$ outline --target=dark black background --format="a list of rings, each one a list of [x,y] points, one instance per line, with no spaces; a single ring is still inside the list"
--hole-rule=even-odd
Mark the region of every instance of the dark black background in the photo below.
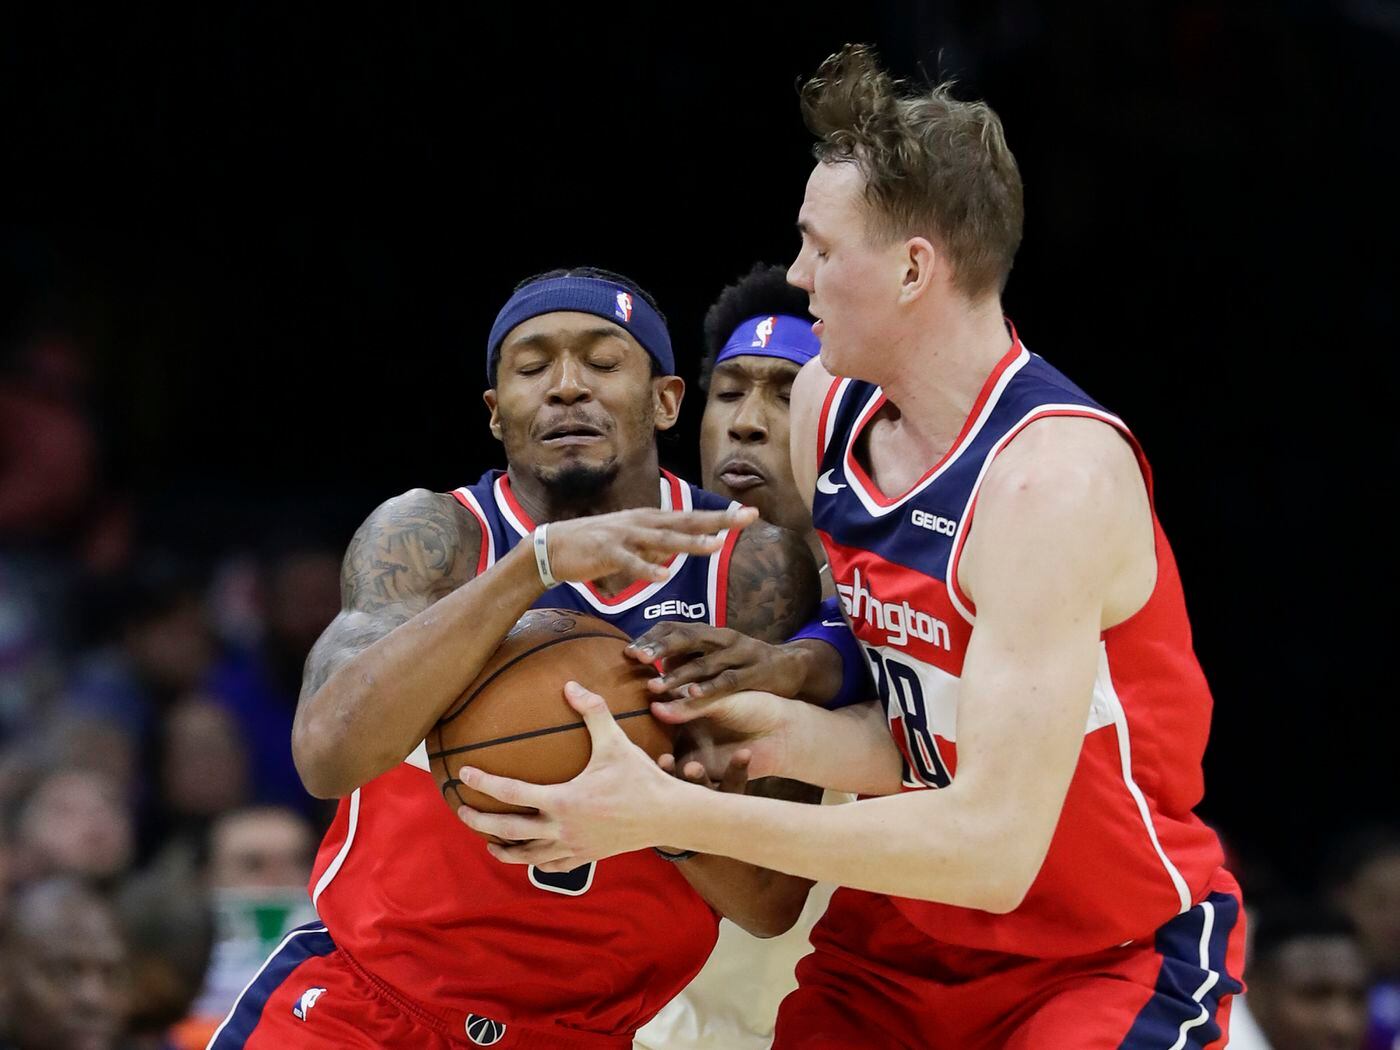
[[[1391,419],[1397,80],[1400,9],[1388,2],[1123,5],[969,1],[949,4],[540,5],[173,5],[91,11],[61,4],[11,6],[0,19],[6,201],[0,252],[0,332],[8,344],[46,326],[68,330],[95,357],[111,484],[138,494],[144,539],[207,553],[271,527],[319,530],[338,546],[375,502],[408,486],[454,487],[497,462],[480,403],[482,346],[492,316],[518,278],[556,265],[599,264],[635,275],[669,312],[684,375],[694,376],[702,311],[720,288],[755,260],[788,261],[809,155],[794,84],[845,40],[870,40],[900,75],[953,75],[1001,112],[1026,182],[1026,237],[1005,301],[1025,340],[1134,425],[1156,467],[1160,513],[1180,558],[1200,653],[1218,699],[1204,810],[1243,852],[1307,873],[1335,829],[1396,811],[1390,651],[1392,571],[1386,503],[1396,459]],[[694,474],[699,397],[693,390],[681,436],[665,448],[670,463]]]

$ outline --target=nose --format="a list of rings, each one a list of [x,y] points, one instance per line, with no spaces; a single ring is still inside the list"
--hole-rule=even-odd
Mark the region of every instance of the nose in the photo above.
[[[738,443],[755,444],[766,442],[768,435],[768,422],[759,397],[751,392],[742,399],[728,426],[728,432],[731,439]]]
[[[786,277],[788,283],[811,294],[813,290],[811,279],[811,271],[806,261],[807,251],[803,247],[790,265],[787,272]]]
[[[585,371],[581,363],[569,354],[562,354],[554,366],[547,398],[551,404],[571,405],[588,401],[591,397],[591,391],[587,384]]]

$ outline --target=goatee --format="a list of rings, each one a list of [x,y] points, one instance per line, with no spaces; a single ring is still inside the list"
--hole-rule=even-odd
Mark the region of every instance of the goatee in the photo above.
[[[556,507],[569,507],[595,505],[600,497],[615,481],[619,473],[619,465],[615,461],[600,465],[575,463],[565,465],[549,475],[540,475],[539,479],[544,485]]]

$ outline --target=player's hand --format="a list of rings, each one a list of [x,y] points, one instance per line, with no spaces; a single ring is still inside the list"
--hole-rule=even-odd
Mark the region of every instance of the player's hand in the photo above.
[[[754,779],[783,774],[791,724],[790,715],[797,702],[767,692],[750,690],[712,698],[675,700],[651,703],[652,712],[657,719],[670,725],[683,725],[704,720],[705,733],[698,735],[705,746],[675,757],[684,770],[691,761],[703,764],[712,780],[722,779],[733,760],[743,751],[749,755],[747,775]]]
[[[579,865],[654,845],[666,838],[667,793],[684,789],[624,735],[603,698],[570,681],[565,688],[566,701],[582,716],[591,739],[592,751],[588,766],[572,780],[559,785],[538,785],[484,773],[468,766],[458,773],[464,784],[502,802],[532,808],[536,814],[493,814],[459,806],[458,816],[476,832],[511,844],[488,842],[487,849],[502,862],[535,865],[548,872],[571,870]]]
[[[694,699],[712,698],[744,690],[761,690],[791,697],[798,695],[809,675],[807,665],[812,651],[797,645],[771,645],[734,630],[693,623],[665,622],[655,625],[623,650],[629,657],[648,664],[660,662],[664,673],[648,681],[648,688],[655,693]]]
[[[679,763],[673,754],[663,754],[658,759],[658,765],[664,772],[692,783],[726,793],[745,794],[749,781],[748,769],[753,753],[746,748],[735,751],[722,771],[718,781],[713,779],[703,763],[697,760],[686,760]]]
[[[695,760],[678,763],[674,755],[665,753],[657,758],[658,766],[665,772],[682,780],[723,793],[745,794],[749,783],[748,768],[752,753],[746,749],[735,752],[717,782],[711,778],[704,764]],[[684,852],[673,847],[662,845],[659,849],[672,854]]]
[[[680,552],[702,556],[717,552],[723,544],[718,532],[743,528],[758,518],[755,508],[741,507],[718,511],[671,511],[648,508],[635,509],[550,523],[546,537],[551,571],[557,580],[580,581],[596,580],[617,573],[626,573],[637,579],[656,581],[666,579],[666,563]]]

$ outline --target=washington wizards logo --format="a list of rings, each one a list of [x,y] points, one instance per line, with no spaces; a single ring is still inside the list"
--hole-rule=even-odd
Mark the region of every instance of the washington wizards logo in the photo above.
[[[474,1044],[481,1046],[490,1046],[500,1041],[505,1035],[506,1027],[504,1023],[478,1015],[473,1014],[468,1016],[466,1023],[466,1031],[468,1036]]]
[[[616,316],[626,322],[630,322],[630,318],[633,310],[633,300],[630,294],[626,292],[618,292],[616,298]]]
[[[755,329],[754,339],[750,346],[764,348],[768,346],[774,329],[776,318],[772,315],[758,322]]]

